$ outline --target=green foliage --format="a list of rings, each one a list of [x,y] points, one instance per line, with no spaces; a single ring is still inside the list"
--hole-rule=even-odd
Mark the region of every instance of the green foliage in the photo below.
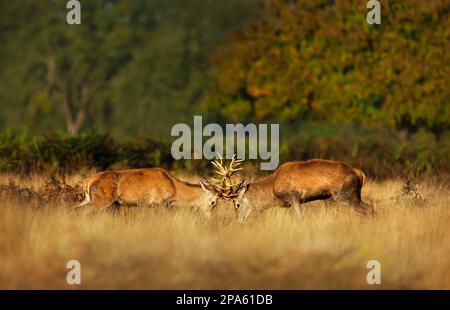
[[[429,138],[427,133],[421,131],[407,140],[400,135],[390,132],[381,133],[377,130],[359,128],[352,126],[338,126],[313,122],[305,124],[295,129],[296,135],[289,134],[287,138],[283,139],[280,148],[280,163],[293,160],[307,160],[311,158],[324,158],[344,161],[364,169],[370,176],[378,178],[406,175],[437,175],[450,171],[450,137],[439,142]],[[76,137],[61,133],[49,134],[42,136],[31,136],[28,132],[14,133],[7,131],[0,133],[0,171],[24,173],[40,172],[57,173],[72,173],[85,169],[90,170],[94,168],[100,170],[151,167],[163,167],[167,169],[189,171],[206,176],[211,173],[210,163],[206,160],[173,160],[169,144],[153,140],[131,141],[120,143],[108,136],[92,132],[84,132]],[[250,173],[259,162],[256,161],[246,161],[245,172]]]
[[[448,0],[382,0],[382,25],[368,25],[365,20],[367,1],[347,0],[290,1],[280,0],[91,0],[82,2],[82,25],[67,26],[65,0],[30,1],[0,1],[0,130],[11,129],[0,133],[0,170],[25,172],[62,170],[68,172],[86,168],[103,169],[158,166],[199,172],[209,170],[207,161],[172,161],[169,144],[171,126],[180,122],[191,124],[193,114],[202,114],[205,120],[221,123],[255,121],[280,123],[282,161],[317,157],[338,159],[359,165],[373,175],[384,176],[406,173],[422,174],[449,171],[449,150],[450,93],[447,80],[450,75],[450,4]]]
[[[120,166],[132,168],[139,168],[151,166],[156,166],[171,167],[173,160],[170,151],[170,147],[166,144],[159,142],[147,139],[142,142],[128,143],[124,144],[119,147],[119,156],[121,160]]]
[[[82,129],[95,128],[121,138],[138,135],[153,138],[170,137],[170,127],[181,121],[190,121],[194,112],[199,110],[199,101],[207,82],[205,73],[206,53],[224,39],[226,33],[233,27],[237,27],[260,12],[254,9],[257,0],[232,0],[226,1],[204,0],[96,0],[82,1],[81,25],[70,26],[66,22],[66,0],[31,1],[25,0],[1,1],[0,8],[0,120],[0,129],[26,127],[39,133],[64,129],[75,134]]]
[[[54,172],[61,170],[68,172],[91,166],[104,169],[117,160],[118,156],[116,147],[110,138],[104,135],[84,133],[76,137],[72,137],[62,133],[54,134],[48,134],[44,136],[31,136],[28,132],[24,131],[16,135],[10,131],[5,131],[0,137],[0,169],[5,171],[26,172],[44,172],[42,171]]]
[[[400,134],[390,131],[375,129],[370,129],[353,125],[347,126],[313,122],[307,122],[296,128],[295,136],[291,134],[283,140],[280,151],[280,162],[291,160],[307,160],[313,158],[322,158],[343,161],[361,168],[373,178],[382,178],[409,175],[436,175],[448,173],[450,169],[450,137],[447,132],[441,140],[437,141],[428,133],[421,131],[408,137],[404,132]]]
[[[234,34],[233,41],[216,50],[211,58],[213,83],[204,104],[211,110],[218,111],[226,118],[234,121],[245,120],[257,121],[275,118],[281,121],[297,121],[307,119],[317,119],[332,122],[371,125],[415,131],[419,128],[425,128],[439,134],[449,128],[450,112],[450,93],[447,80],[450,75],[450,2],[445,0],[428,1],[410,0],[382,1],[382,25],[368,25],[365,19],[367,11],[365,1],[348,0],[292,1],[273,0],[269,8],[267,16],[254,22]]]
[[[111,168],[114,164],[117,168],[128,167],[142,167],[163,166],[169,163],[170,150],[160,143],[148,140],[140,144],[132,143],[126,143],[119,145],[108,136],[92,132],[86,132],[74,137],[63,133],[49,134],[42,136],[31,136],[26,132],[15,134],[10,131],[6,131],[0,135],[0,170],[4,171],[21,172],[27,173],[32,172],[73,172],[84,168],[105,170]]]

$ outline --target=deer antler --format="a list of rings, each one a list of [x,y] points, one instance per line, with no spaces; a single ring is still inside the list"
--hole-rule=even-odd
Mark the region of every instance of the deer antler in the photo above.
[[[223,161],[222,157],[219,152],[218,155],[220,162],[216,160],[213,161],[212,164],[216,169],[216,173],[224,177],[226,176],[227,171],[223,166]]]
[[[239,187],[243,183],[242,179],[237,182],[233,183],[233,177],[235,177],[238,171],[243,170],[238,166],[244,161],[236,159],[236,154],[234,154],[228,168],[224,167],[223,162],[222,156],[218,153],[219,160],[212,161],[212,164],[215,168],[215,173],[221,176],[221,180],[214,178],[210,179],[214,182],[209,184],[212,184],[224,199],[231,199],[236,196],[236,192]]]

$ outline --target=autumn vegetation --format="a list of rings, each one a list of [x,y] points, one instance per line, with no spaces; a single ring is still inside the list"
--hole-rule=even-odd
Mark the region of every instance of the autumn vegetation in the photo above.
[[[449,170],[449,141],[450,97],[447,79],[449,75],[449,3],[444,0],[427,2],[415,0],[382,1],[383,22],[379,27],[365,23],[365,3],[360,1],[258,1],[214,1],[186,0],[181,7],[176,1],[119,1],[95,0],[83,6],[84,21],[80,27],[68,27],[64,18],[64,7],[55,2],[18,1],[1,3],[0,62],[0,170],[11,172],[57,172],[84,169],[130,168],[161,165],[169,169],[204,170],[208,162],[174,162],[170,157],[171,127],[180,122],[191,123],[193,114],[202,114],[206,121],[222,124],[230,122],[272,122],[280,124],[280,161],[324,158],[345,161],[361,167],[375,179],[401,175],[433,175]]]
[[[450,57],[448,53],[450,39],[449,5],[447,1],[439,0],[426,3],[419,0],[385,1],[383,5],[383,20],[380,27],[368,25],[362,13],[367,3],[360,1],[271,1],[266,16],[233,33],[232,42],[227,42],[211,56],[213,67],[213,84],[204,101],[206,106],[218,111],[225,117],[237,121],[244,119],[259,120],[276,119],[285,122],[312,119],[343,123],[354,123],[394,129],[406,129],[412,131],[423,127],[438,135],[447,129],[450,114],[449,91],[445,81],[449,73]]]
[[[450,1],[382,0],[382,25],[366,24],[366,1],[354,0],[182,0],[84,0],[81,26],[71,27],[65,21],[65,1],[0,1],[0,3],[0,289],[68,289],[65,262],[76,258],[82,264],[82,288],[165,289],[450,289],[450,231],[450,87]],[[222,201],[209,221],[195,212],[181,208],[125,208],[92,216],[75,214],[72,209],[85,198],[78,182],[98,171],[159,166],[185,181],[196,182],[212,173],[208,160],[174,160],[171,154],[171,127],[180,122],[191,124],[193,115],[201,115],[207,123],[276,123],[280,125],[280,162],[318,158],[342,161],[359,168],[369,176],[361,198],[374,204],[375,217],[364,217],[345,207],[316,202],[303,205],[301,217],[294,217],[288,209],[273,209],[251,216],[246,224],[238,226],[232,205]],[[367,260],[378,259],[382,266],[382,286],[367,286]],[[263,176],[257,160],[245,160],[242,174],[249,182]]]

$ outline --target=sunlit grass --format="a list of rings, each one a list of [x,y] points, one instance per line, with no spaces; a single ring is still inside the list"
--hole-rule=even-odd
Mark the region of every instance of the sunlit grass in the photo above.
[[[402,183],[396,179],[379,183],[368,183],[363,190],[363,199],[373,200],[376,212],[376,217],[364,217],[353,211],[339,206],[324,207],[322,202],[305,204],[301,216],[296,218],[288,209],[272,209],[260,214],[253,214],[245,225],[237,224],[231,205],[221,203],[209,222],[205,222],[201,215],[190,210],[178,209],[125,209],[116,213],[82,216],[73,214],[68,206],[36,208],[2,202],[0,209],[0,289],[61,289],[72,288],[91,289],[95,288],[150,289],[343,289],[403,288],[426,289],[450,288],[450,234],[449,189],[446,185],[421,182],[418,188],[427,201],[423,202],[398,196]],[[66,262],[72,259],[80,260],[83,280],[81,286],[69,286],[66,282]],[[367,261],[372,259],[380,260],[382,271],[382,285],[372,287],[366,283]],[[32,185],[40,183],[37,178],[31,180]]]

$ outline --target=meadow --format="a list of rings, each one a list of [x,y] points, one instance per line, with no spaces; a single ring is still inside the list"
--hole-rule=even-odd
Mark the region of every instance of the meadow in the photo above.
[[[113,0],[83,1],[80,26],[67,25],[65,1],[39,1],[17,0],[0,2],[0,289],[450,289],[450,89],[447,84],[450,70],[450,0],[409,0],[381,1],[382,25],[367,24],[367,1],[206,0]],[[270,155],[279,155],[279,163],[317,158],[341,161],[363,170],[369,178],[363,189],[363,201],[372,201],[376,214],[367,218],[352,210],[318,201],[304,205],[298,218],[288,209],[271,209],[251,216],[244,225],[237,223],[232,204],[221,202],[208,222],[200,213],[184,208],[123,208],[102,214],[82,215],[72,209],[84,199],[78,182],[93,172],[158,166],[183,179],[194,183],[215,173],[207,159],[175,159],[172,150],[178,140],[175,133],[181,124],[189,125],[201,115],[203,123],[227,132],[227,124],[258,125],[258,137],[264,140],[260,125],[279,125],[279,134],[271,138]],[[207,130],[195,125],[178,137],[199,146],[207,145]],[[77,259],[81,265],[81,285],[68,285],[66,262]],[[368,260],[380,261],[382,285],[367,285]],[[268,160],[261,158],[245,162],[242,172],[253,179],[261,174],[260,164]],[[248,138],[243,158],[248,158],[253,145]]]
[[[244,225],[237,224],[232,205],[222,202],[208,222],[199,214],[191,210],[154,208],[150,209],[125,208],[116,212],[86,216],[74,214],[69,203],[55,196],[69,197],[63,184],[58,190],[58,195],[46,197],[45,203],[37,203],[32,193],[50,191],[50,183],[42,187],[47,177],[37,175],[26,178],[6,174],[0,176],[0,239],[0,289],[450,289],[450,211],[450,190],[447,180],[423,179],[416,184],[397,179],[370,181],[363,186],[363,199],[373,202],[376,213],[375,217],[365,217],[343,207],[316,202],[305,204],[300,217],[295,217],[289,209],[272,209],[251,216]],[[66,280],[66,263],[74,258],[81,263],[81,285],[67,285]],[[367,262],[374,259],[380,261],[382,285],[367,285]],[[73,185],[81,179],[81,175],[70,175],[64,181]],[[184,178],[196,181],[191,175]]]

